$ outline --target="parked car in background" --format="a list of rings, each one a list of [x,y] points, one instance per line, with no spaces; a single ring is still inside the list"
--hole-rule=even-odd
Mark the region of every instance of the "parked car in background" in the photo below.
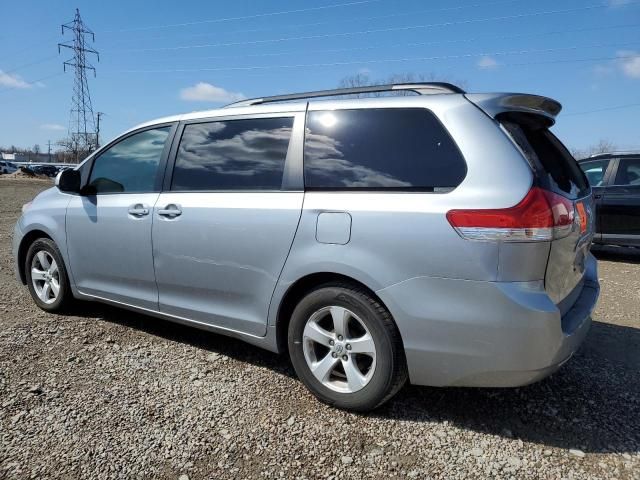
[[[21,165],[19,168],[20,171],[24,174],[29,176],[33,176],[36,174],[35,173],[32,166],[28,165]]]
[[[55,186],[28,203],[14,230],[13,243],[17,274],[41,309],[60,312],[74,298],[105,302],[241,339],[270,350],[288,354],[300,379],[322,401],[343,408],[362,411],[374,408],[393,396],[407,380],[417,385],[502,387],[526,385],[549,375],[571,358],[586,336],[599,292],[596,259],[589,253],[593,232],[591,188],[575,160],[549,129],[562,107],[556,100],[528,94],[469,94],[450,84],[418,83],[332,90],[246,100],[215,110],[168,117],[137,126],[91,155],[80,167],[60,173]],[[418,93],[412,96],[327,100],[318,97],[397,91]]]
[[[8,174],[16,172],[18,170],[17,166],[13,163],[8,161],[0,160],[0,174]]]
[[[53,165],[40,165],[32,167],[33,172],[40,175],[45,175],[51,177],[52,177],[56,176],[59,171],[59,168]]]
[[[614,152],[599,154],[578,161],[592,187],[596,211],[596,232],[594,238],[594,243],[624,246],[640,246],[640,152]]]

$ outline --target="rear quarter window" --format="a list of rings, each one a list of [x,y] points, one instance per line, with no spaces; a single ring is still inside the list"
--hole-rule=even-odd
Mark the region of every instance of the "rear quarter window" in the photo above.
[[[312,111],[307,116],[304,156],[304,175],[306,188],[324,190],[389,190],[448,191],[458,186],[466,176],[467,168],[463,157],[447,131],[431,111],[420,108],[405,109],[367,109]]]

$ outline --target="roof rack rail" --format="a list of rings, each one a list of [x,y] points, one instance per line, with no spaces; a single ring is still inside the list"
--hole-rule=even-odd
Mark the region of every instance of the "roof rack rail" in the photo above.
[[[396,84],[376,85],[360,87],[342,88],[291,94],[273,96],[243,100],[226,105],[225,108],[232,107],[249,106],[268,103],[324,97],[348,95],[368,93],[400,91],[411,91],[421,95],[428,94],[455,93],[466,93],[460,88],[452,84],[443,82],[420,82],[416,83],[408,83]]]
[[[628,155],[639,155],[640,153],[640,149],[638,150],[615,150],[607,152],[603,152],[592,154],[587,158],[594,158],[602,156],[614,156],[621,155],[619,156]]]

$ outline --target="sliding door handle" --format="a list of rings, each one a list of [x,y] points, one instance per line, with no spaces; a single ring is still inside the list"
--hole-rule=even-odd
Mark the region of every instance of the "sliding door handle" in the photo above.
[[[174,204],[169,204],[163,209],[159,209],[158,211],[158,215],[165,217],[172,218],[174,218],[181,215],[182,211],[178,205]]]

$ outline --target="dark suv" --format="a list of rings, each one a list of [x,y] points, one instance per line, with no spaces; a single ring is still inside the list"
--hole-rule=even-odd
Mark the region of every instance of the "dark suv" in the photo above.
[[[611,152],[592,156],[578,161],[579,165],[585,173],[592,187],[596,206],[596,234],[594,238],[595,243],[625,246],[640,246],[640,152]]]
[[[39,166],[33,167],[32,169],[35,173],[48,176],[48,177],[52,177],[56,176],[59,170],[57,166],[51,165],[41,165]]]

